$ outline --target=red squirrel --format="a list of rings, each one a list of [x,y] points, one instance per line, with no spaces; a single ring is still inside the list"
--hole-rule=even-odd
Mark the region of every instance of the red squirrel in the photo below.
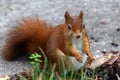
[[[3,54],[2,54],[4,59],[8,60],[12,60],[16,58],[21,56],[30,52],[33,53],[35,52],[40,53],[40,51],[38,47],[41,47],[50,61],[54,64],[56,64],[56,67],[58,67],[57,50],[58,49],[66,55],[69,56],[73,57],[78,61],[82,61],[83,57],[83,56],[80,52],[76,50],[76,45],[78,46],[77,49],[83,50],[81,51],[85,53],[88,55],[89,59],[93,60],[94,59],[94,55],[92,53],[90,49],[90,45],[87,33],[85,29],[85,26],[83,22],[83,13],[81,10],[80,13],[78,16],[72,16],[66,11],[64,15],[65,21],[64,23],[59,25],[55,27],[53,27],[49,26],[46,22],[41,20],[37,17],[24,19],[22,22],[22,23],[15,25],[16,27],[10,31],[9,36],[3,50]]]

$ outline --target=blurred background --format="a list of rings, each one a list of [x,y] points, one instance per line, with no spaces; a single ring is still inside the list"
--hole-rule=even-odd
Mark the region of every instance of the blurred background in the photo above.
[[[6,40],[7,36],[6,35],[11,28],[15,28],[12,26],[17,22],[21,20],[21,18],[23,18],[36,15],[50,24],[54,25],[55,26],[56,25],[64,22],[64,15],[65,11],[67,11],[72,15],[78,15],[81,9],[84,13],[84,22],[86,26],[90,40],[91,44],[91,49],[94,54],[101,55],[103,51],[107,52],[114,51],[120,51],[120,0],[0,0],[0,55],[2,54],[2,49]],[[0,76],[6,74],[13,74],[17,72],[22,71],[25,69],[31,69],[31,66],[28,59],[25,57],[20,58],[15,61],[10,62],[8,61],[4,61],[2,57],[0,56]]]

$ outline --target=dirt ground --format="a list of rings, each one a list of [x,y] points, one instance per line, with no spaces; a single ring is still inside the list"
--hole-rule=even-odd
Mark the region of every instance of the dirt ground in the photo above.
[[[22,18],[26,18],[25,17],[37,15],[44,20],[53,25],[56,25],[64,22],[64,14],[66,10],[70,12],[72,16],[73,15],[78,15],[81,9],[84,13],[84,22],[86,26],[86,28],[88,32],[91,44],[91,49],[94,54],[101,55],[102,52],[105,51],[109,52],[112,51],[120,51],[120,0],[0,0],[0,55],[2,54],[2,49],[5,43],[7,37],[6,35],[11,28],[14,28],[13,25]],[[11,62],[7,61],[6,61],[0,56],[0,76],[3,75],[8,74],[12,74],[16,73],[25,69],[30,69],[32,68],[29,62],[31,62],[27,59],[29,58],[23,57]]]

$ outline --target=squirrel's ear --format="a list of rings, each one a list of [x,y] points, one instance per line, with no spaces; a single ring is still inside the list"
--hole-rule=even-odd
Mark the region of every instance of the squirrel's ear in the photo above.
[[[83,11],[81,9],[79,16],[79,18],[83,20]]]
[[[72,18],[66,10],[64,17],[65,17],[65,20],[67,24]]]

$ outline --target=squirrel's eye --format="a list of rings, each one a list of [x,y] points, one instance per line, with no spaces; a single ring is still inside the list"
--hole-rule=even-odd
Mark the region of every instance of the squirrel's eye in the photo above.
[[[68,24],[68,29],[71,30],[72,28],[71,24]]]
[[[82,27],[85,28],[85,24],[83,24]]]

